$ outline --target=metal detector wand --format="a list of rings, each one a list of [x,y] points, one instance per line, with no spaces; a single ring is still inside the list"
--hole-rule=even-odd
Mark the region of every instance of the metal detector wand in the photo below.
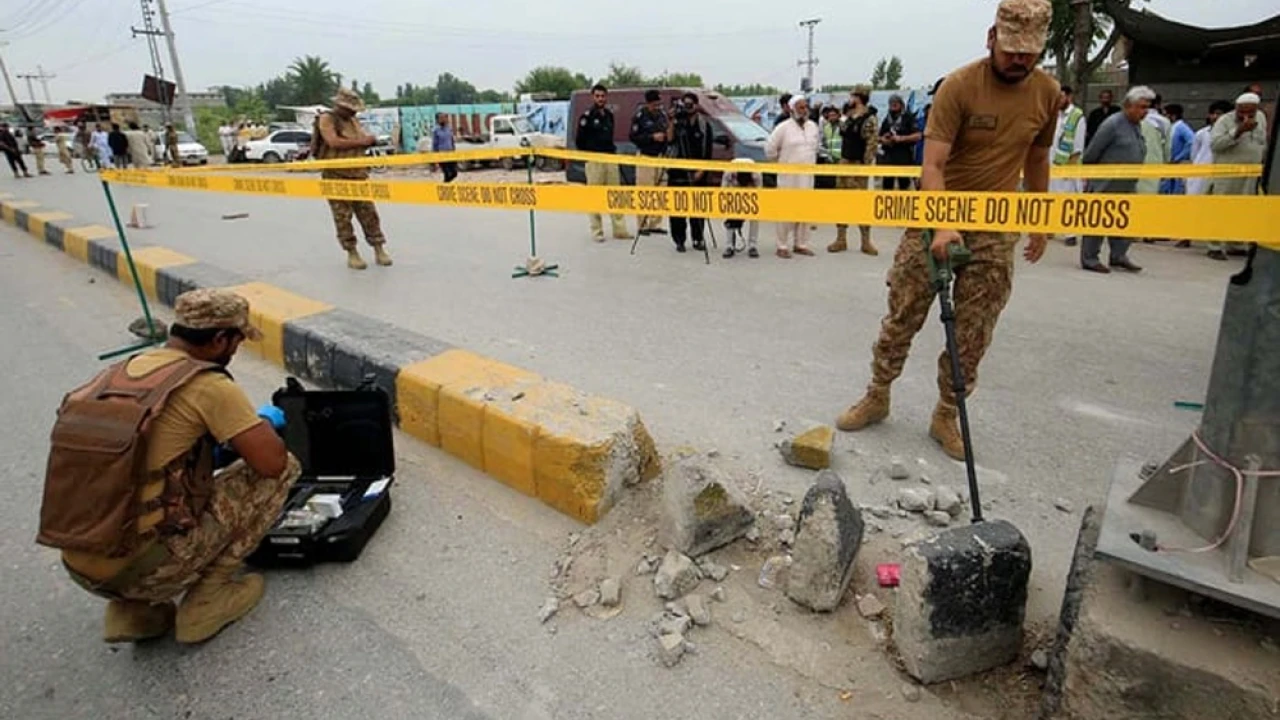
[[[925,249],[930,276],[939,299],[941,320],[944,327],[946,350],[951,364],[952,388],[958,411],[971,506],[972,520],[975,524],[983,521],[979,487],[977,480],[970,429],[967,412],[965,382],[959,358],[955,327],[956,318],[951,293],[951,285],[955,276],[955,269],[969,262],[971,254],[967,247],[957,244],[949,246],[945,263],[939,264],[932,253],[933,230],[925,230],[923,234]]]

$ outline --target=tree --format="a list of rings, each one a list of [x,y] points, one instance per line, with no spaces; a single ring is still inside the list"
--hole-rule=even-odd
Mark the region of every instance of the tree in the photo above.
[[[607,76],[600,82],[611,88],[640,87],[650,84],[646,79],[640,68],[615,62],[610,62]]]
[[[723,95],[733,97],[760,96],[775,96],[780,95],[782,91],[775,86],[759,84],[739,85],[729,85],[717,84],[712,88],[717,92]]]
[[[459,78],[447,72],[438,77],[435,89],[436,101],[440,104],[458,104],[475,102],[478,93],[474,85]]]
[[[1089,78],[1104,63],[1119,39],[1119,29],[1106,12],[1107,0],[1052,0],[1053,14],[1046,51],[1046,55],[1053,58],[1059,80],[1074,85],[1078,96],[1085,94]],[[1076,3],[1080,1],[1089,3],[1090,12],[1082,15],[1076,14]],[[1131,4],[1133,0],[1124,0],[1125,5]],[[1090,58],[1094,47],[1099,48]],[[1138,0],[1144,3],[1150,0]]]
[[[341,84],[341,76],[333,71],[325,60],[317,56],[307,56],[296,59],[290,66],[286,78],[292,86],[294,96],[293,102],[299,104],[323,104],[328,102]]]
[[[366,81],[362,86],[358,93],[366,105],[370,107],[380,105],[382,101],[379,95],[374,89],[371,82]]]
[[[653,79],[652,83],[661,87],[681,87],[700,88],[704,87],[703,79],[700,74],[688,72],[679,72],[675,73],[665,73],[658,77]]]
[[[293,85],[286,75],[274,78],[258,85],[254,92],[261,98],[267,106],[274,108],[284,105],[295,104],[296,91]]]
[[[874,90],[892,90],[899,89],[903,72],[903,66],[899,57],[895,55],[889,58],[881,58],[874,67],[870,82]]]
[[[540,66],[529,71],[524,78],[517,82],[515,89],[516,94],[537,93],[553,93],[556,98],[563,99],[568,98],[574,90],[589,88],[592,84],[590,79],[580,73],[574,73],[567,68],[554,66]]]
[[[487,89],[479,92],[477,98],[477,102],[484,103],[501,103],[510,102],[512,99],[509,93],[492,89]]]

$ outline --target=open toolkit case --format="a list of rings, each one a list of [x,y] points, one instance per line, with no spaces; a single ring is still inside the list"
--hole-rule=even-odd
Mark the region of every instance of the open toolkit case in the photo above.
[[[298,459],[303,469],[277,521],[247,561],[257,567],[302,566],[331,561],[348,562],[356,560],[391,510],[390,487],[394,480],[395,461],[389,396],[368,377],[356,391],[313,391],[305,389],[297,379],[290,376],[285,387],[273,393],[272,402],[285,416],[283,435],[286,446]]]

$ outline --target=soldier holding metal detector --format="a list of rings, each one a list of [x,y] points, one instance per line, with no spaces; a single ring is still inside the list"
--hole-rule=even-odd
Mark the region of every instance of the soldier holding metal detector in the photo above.
[[[1058,111],[1059,84],[1036,66],[1045,46],[1053,8],[1047,0],[1002,0],[987,40],[989,56],[952,72],[937,93],[927,130],[922,183],[923,191],[1015,192],[1022,178],[1029,192],[1046,192],[1049,184],[1050,156]],[[873,351],[872,376],[865,396],[837,419],[840,430],[856,431],[887,418],[890,407],[890,385],[902,372],[912,340],[926,319],[935,294],[948,294],[954,270],[954,318],[943,317],[951,340],[938,362],[939,400],[928,432],[951,458],[973,462],[962,427],[968,424],[961,410],[965,395],[973,390],[979,362],[991,342],[997,320],[1011,293],[1016,233],[939,230],[929,234],[913,228],[905,233],[888,276],[889,308]],[[1046,236],[1031,234],[1023,255],[1032,264],[1044,255]],[[932,282],[930,268],[934,262],[944,263],[946,283]],[[970,259],[961,267],[953,267],[967,254]]]

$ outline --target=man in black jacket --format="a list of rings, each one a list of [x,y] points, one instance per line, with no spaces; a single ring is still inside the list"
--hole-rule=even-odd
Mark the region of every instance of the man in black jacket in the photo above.
[[[108,144],[112,152],[114,167],[120,169],[128,167],[130,158],[129,153],[129,144],[128,139],[118,123],[113,123],[111,132],[108,135]]]
[[[645,92],[645,104],[638,109],[632,120],[630,135],[631,142],[635,144],[641,156],[653,158],[665,156],[667,150],[671,132],[670,121],[661,109],[661,96],[658,90],[652,89]],[[650,187],[662,185],[662,169],[657,167],[636,166],[635,185],[639,187]],[[666,234],[666,230],[661,228],[662,217],[654,215],[640,216],[638,223],[638,231],[641,236],[653,233]]]
[[[607,104],[607,88],[602,84],[596,84],[592,89],[593,104],[579,119],[575,139],[576,148],[580,151],[614,155],[617,149],[614,140],[615,119]],[[592,161],[585,164],[586,181],[588,185],[620,186],[621,180],[618,166],[612,162]],[[630,239],[624,215],[611,214],[613,238],[618,239]],[[593,212],[588,217],[593,238],[597,243],[605,240],[601,215]]]
[[[0,123],[0,151],[4,154],[15,177],[19,179],[31,177],[18,146],[18,142],[7,123]]]
[[[710,160],[712,156],[713,132],[705,119],[699,114],[698,99],[695,93],[686,93],[674,107],[673,143],[676,158],[694,160]],[[672,238],[678,252],[685,252],[686,231],[690,226],[694,250],[705,250],[704,230],[705,220],[699,217],[691,218],[672,216],[670,220]],[[669,171],[670,185],[674,187],[698,187],[708,185],[706,171],[674,168]]]

